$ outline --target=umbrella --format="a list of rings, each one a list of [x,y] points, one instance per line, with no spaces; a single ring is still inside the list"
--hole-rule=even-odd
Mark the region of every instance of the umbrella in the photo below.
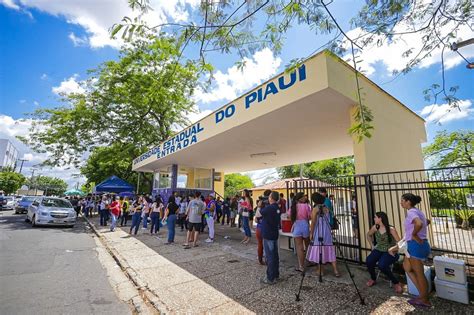
[[[72,189],[67,191],[63,194],[69,196],[73,195],[77,195],[81,196],[85,195],[85,193],[79,190],[75,189]]]

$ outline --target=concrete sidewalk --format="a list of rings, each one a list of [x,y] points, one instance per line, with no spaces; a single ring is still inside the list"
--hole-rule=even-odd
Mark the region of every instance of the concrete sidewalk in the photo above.
[[[97,217],[90,220],[111,251],[131,278],[157,310],[163,313],[188,313],[233,314],[266,313],[388,313],[424,312],[407,304],[408,294],[399,295],[395,294],[387,281],[380,279],[375,287],[367,288],[364,283],[368,280],[368,274],[364,268],[357,265],[350,265],[354,278],[365,300],[365,305],[361,305],[344,264],[340,261],[337,266],[343,277],[339,278],[333,277],[331,268],[326,265],[323,283],[319,283],[314,268],[310,268],[303,284],[300,303],[294,300],[302,275],[295,271],[296,257],[292,252],[280,250],[280,265],[281,279],[277,284],[270,286],[261,284],[259,280],[265,273],[265,267],[257,263],[255,238],[247,245],[239,244],[243,236],[238,229],[216,223],[216,241],[211,244],[203,243],[208,234],[200,235],[200,247],[185,249],[181,246],[185,238],[185,232],[176,227],[175,244],[165,245],[167,233],[166,229],[161,229],[159,238],[150,235],[148,230],[140,229],[138,236],[128,236],[128,227],[119,228],[114,232],[110,232],[108,227],[98,227]],[[425,312],[468,314],[473,307],[436,298],[432,298],[433,308]]]

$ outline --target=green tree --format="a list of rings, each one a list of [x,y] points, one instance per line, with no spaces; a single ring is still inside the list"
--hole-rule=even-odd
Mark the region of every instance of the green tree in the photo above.
[[[355,173],[354,160],[352,155],[348,157],[344,157],[325,160],[308,163],[303,165],[303,176],[308,178],[319,179],[323,179],[340,176],[347,175],[351,175]],[[285,178],[300,177],[300,165],[291,165],[278,168],[278,172],[281,178]]]
[[[59,178],[46,176],[36,176],[27,180],[27,184],[30,189],[36,190],[42,190],[45,195],[49,196],[53,195],[60,196],[64,194],[68,187],[68,184],[63,180]]]
[[[139,153],[138,149],[132,144],[113,143],[111,146],[94,148],[92,152],[85,163],[81,168],[81,173],[87,177],[88,183],[99,183],[111,176],[115,175],[128,182],[134,185],[137,185],[138,173],[132,171],[132,161]],[[143,174],[140,174],[140,192],[150,192],[152,185],[152,174],[147,173]]]
[[[73,165],[80,166],[83,154],[92,151],[94,147],[107,147],[117,144],[129,144],[133,147],[127,152],[133,152],[134,157],[167,138],[172,134],[172,127],[188,125],[187,114],[194,111],[193,102],[191,96],[197,84],[197,72],[205,65],[190,61],[182,61],[180,51],[182,42],[171,37],[160,36],[152,38],[146,37],[137,38],[121,49],[119,60],[106,62],[90,72],[90,78],[82,83],[83,93],[63,95],[64,105],[56,108],[40,109],[31,115],[35,120],[28,137],[19,138],[37,152],[48,152],[49,158],[42,164],[49,165]]]
[[[1,172],[0,173],[0,190],[3,190],[7,195],[10,194],[14,193],[24,184],[26,180],[24,176],[21,174],[15,172],[7,171],[3,171]]]
[[[424,148],[423,152],[426,160],[432,163],[434,167],[448,167],[453,166],[474,165],[474,132],[469,130],[462,130],[460,131],[456,131],[449,133],[445,131],[438,132],[432,143]]]
[[[205,60],[208,53],[218,51],[225,53],[235,53],[239,56],[238,66],[244,66],[243,58],[252,54],[255,50],[268,47],[277,54],[281,52],[287,31],[295,25],[302,25],[317,34],[336,34],[325,46],[341,56],[349,49],[354,68],[360,70],[359,63],[362,51],[388,42],[403,41],[408,35],[419,34],[422,42],[421,49],[410,48],[398,52],[399,58],[406,61],[405,67],[395,75],[407,73],[426,58],[431,56],[436,47],[442,49],[441,57],[442,69],[444,73],[444,52],[450,49],[450,41],[455,41],[461,28],[471,28],[474,17],[474,3],[470,0],[444,0],[422,1],[396,0],[386,1],[376,0],[366,1],[359,11],[354,12],[353,18],[349,22],[353,28],[358,27],[362,31],[360,35],[350,37],[340,25],[343,25],[331,11],[332,0],[258,0],[250,1],[228,0],[226,1],[201,1],[199,12],[187,23],[166,23],[158,25],[145,25],[142,19],[126,17],[112,28],[112,36],[118,35],[121,31],[124,38],[133,38],[135,31],[146,29],[151,32],[166,31],[182,38],[188,43],[193,41],[200,51],[191,53],[201,60]],[[357,87],[356,92],[358,109],[354,114],[354,122],[349,131],[360,139],[371,136],[372,128],[372,113],[364,104],[361,89]],[[458,106],[457,100],[454,96],[457,88],[447,89],[443,75],[443,83],[434,95],[441,95],[453,108]],[[130,8],[145,13],[151,9],[149,0],[129,0]],[[296,65],[305,58],[294,59],[291,65]],[[358,70],[354,79],[358,85]]]
[[[248,175],[243,175],[238,173],[235,173],[231,174],[227,174],[225,175],[224,184],[224,197],[231,197],[236,195],[241,190],[254,187],[254,185],[251,179]]]

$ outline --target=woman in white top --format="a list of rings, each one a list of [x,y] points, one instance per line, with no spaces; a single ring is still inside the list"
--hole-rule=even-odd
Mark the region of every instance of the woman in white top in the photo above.
[[[160,224],[160,220],[163,215],[162,214],[163,208],[163,204],[162,200],[160,196],[157,196],[151,207],[150,217],[151,219],[151,223],[150,234],[156,234],[159,232]]]

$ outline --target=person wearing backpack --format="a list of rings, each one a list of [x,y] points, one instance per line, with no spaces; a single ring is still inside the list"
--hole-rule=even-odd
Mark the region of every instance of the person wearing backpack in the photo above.
[[[324,206],[329,209],[329,223],[332,230],[338,229],[336,220],[335,219],[334,214],[333,205],[331,201],[328,197],[328,194],[326,188],[322,187],[320,187],[319,189],[318,187],[318,192],[325,198],[324,202]]]
[[[122,196],[120,199],[120,200],[122,212],[121,213],[121,217],[120,226],[126,226],[128,220],[129,210],[129,202],[128,197],[123,198]]]

